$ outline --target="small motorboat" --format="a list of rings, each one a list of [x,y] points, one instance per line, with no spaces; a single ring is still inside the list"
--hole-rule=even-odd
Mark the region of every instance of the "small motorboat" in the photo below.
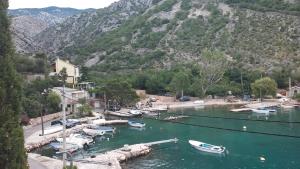
[[[66,137],[66,143],[70,144],[74,144],[78,146],[80,148],[84,148],[93,142],[93,139],[90,137],[84,136],[80,134],[72,134],[68,137]],[[56,139],[56,140],[61,143],[63,142],[63,138],[61,137],[59,138]]]
[[[105,134],[105,131],[94,129],[85,128],[84,127],[83,132],[88,135],[93,137],[97,136],[101,136]]]
[[[133,115],[137,115],[135,116],[139,115],[142,115],[142,112],[139,110],[130,110],[129,113]]]
[[[132,121],[128,121],[128,124],[133,127],[141,128],[146,126],[146,124],[141,122]]]
[[[212,153],[215,153],[220,154],[224,153],[226,148],[222,146],[217,146],[201,142],[193,140],[189,140],[189,144],[191,144],[191,146],[201,151]]]
[[[276,110],[274,109],[262,108],[259,108],[255,109],[250,109],[255,113],[266,114],[267,115],[271,113],[276,113]]]

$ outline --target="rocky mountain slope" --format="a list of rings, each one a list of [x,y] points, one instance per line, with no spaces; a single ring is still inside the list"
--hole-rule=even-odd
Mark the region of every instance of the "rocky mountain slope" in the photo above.
[[[223,51],[246,69],[257,69],[270,72],[274,67],[293,68],[300,66],[300,0],[218,0],[214,1],[206,0],[121,0],[107,8],[79,15],[68,19],[58,26],[48,28],[35,36],[34,40],[45,52],[52,53],[71,58],[81,64],[85,63],[88,66],[99,72],[132,70],[154,68],[166,68],[173,64],[189,62],[196,62],[201,60],[201,52],[205,48]]]
[[[69,8],[47,7],[49,8],[43,8],[37,9],[39,8],[17,9],[9,10],[8,12],[12,19],[11,29],[13,34],[13,39],[16,45],[17,52],[33,52],[39,50],[33,39],[33,37],[40,33],[47,28],[63,22],[66,18],[80,13],[84,11],[88,12],[89,11],[93,11],[93,9],[81,10]]]
[[[107,32],[119,27],[122,23],[128,19],[129,17],[137,15],[141,12],[148,8],[153,4],[152,0],[121,0],[117,2],[106,8],[91,12],[84,13],[80,15],[75,16],[68,19],[63,23],[57,26],[50,27],[35,37],[35,41],[39,46],[42,49],[48,53],[54,53],[64,55],[66,50],[67,52],[70,45],[73,48],[79,48],[84,47],[92,41],[100,37],[105,32]]]
[[[71,45],[67,48],[63,50],[65,55],[74,56],[81,61],[86,59],[88,67],[95,63],[93,68],[98,71],[106,72],[107,71],[155,68],[160,68],[169,67],[171,64],[200,61],[201,57],[201,51],[206,48],[220,50],[224,52],[247,69],[258,69],[266,71],[270,71],[275,67],[294,68],[300,65],[300,10],[298,1],[289,2],[279,1],[272,4],[265,4],[258,1],[256,3],[243,3],[246,1],[235,0],[221,1],[212,3],[208,0],[164,0],[148,9],[140,15],[129,20],[120,27],[101,36],[93,38],[90,42],[79,48]]]

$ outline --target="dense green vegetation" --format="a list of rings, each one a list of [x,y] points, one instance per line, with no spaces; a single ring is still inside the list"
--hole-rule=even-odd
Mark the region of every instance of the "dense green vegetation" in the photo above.
[[[20,124],[19,118],[20,120],[22,90],[21,89],[21,80],[18,74],[17,74],[13,59],[14,52],[10,35],[10,31],[9,27],[10,23],[7,16],[8,0],[2,0],[0,3],[0,56],[0,164],[1,168],[6,169],[28,169],[27,158],[26,153],[24,147],[24,141],[23,130]]]
[[[16,66],[18,72],[23,73],[33,73],[44,74],[46,73],[48,69],[47,57],[45,54],[39,53],[41,54],[37,54],[34,56],[33,57],[25,56],[18,55],[14,58],[16,63],[17,67]]]
[[[54,87],[61,86],[62,84],[58,79],[54,77],[55,78],[48,78],[44,80],[38,79],[34,81],[30,82],[27,82],[23,84],[24,92],[24,96],[22,100],[22,102],[23,112],[27,114],[30,118],[32,118],[40,116],[42,112],[45,114],[57,113],[56,112],[60,111],[60,97],[56,94],[50,91],[50,89]]]
[[[105,97],[106,101],[115,101],[121,105],[122,106],[129,106],[136,105],[134,104],[138,101],[138,97],[133,89],[129,83],[125,80],[120,79],[116,78],[117,79],[112,79],[105,81],[98,85],[98,87],[92,92],[96,92],[95,93],[103,98]]]
[[[271,96],[275,97],[276,95],[277,86],[276,82],[272,79],[268,77],[267,77],[256,80],[253,84],[252,82],[251,87],[254,95],[258,98],[262,98],[268,95]]]

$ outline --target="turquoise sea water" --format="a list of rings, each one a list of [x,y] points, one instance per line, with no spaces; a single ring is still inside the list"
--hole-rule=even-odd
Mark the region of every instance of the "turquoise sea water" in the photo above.
[[[121,147],[125,144],[132,144],[155,141],[173,138],[179,138],[178,144],[170,143],[154,146],[152,151],[149,155],[132,160],[127,162],[123,167],[127,169],[224,169],[300,169],[300,138],[293,138],[256,134],[207,128],[161,121],[146,118],[141,119],[147,124],[145,130],[140,130],[131,128],[126,125],[117,126],[117,131],[115,135],[103,140],[97,139],[95,144],[91,146],[87,152],[84,152],[85,155],[95,154]],[[179,120],[179,122],[204,126],[210,126],[222,128],[243,130],[243,126],[247,126],[247,130],[261,132],[300,136],[300,123],[296,124],[280,123],[273,123],[262,121],[248,121],[228,119],[219,119],[199,117],[205,115],[222,117],[255,119],[266,120],[266,118],[258,116],[250,112],[235,113],[229,112],[229,108],[211,107],[202,109],[186,109],[174,110],[161,116],[161,118],[172,115],[172,113],[187,115],[192,115],[188,118]],[[201,152],[191,147],[188,143],[189,139],[197,140],[216,145],[224,145],[229,152],[224,156],[220,156]],[[267,120],[278,121],[296,121],[300,122],[300,110],[284,111],[279,110],[276,114],[271,115]],[[75,158],[81,158],[82,154],[77,154]],[[259,157],[264,157],[266,161],[261,161]]]

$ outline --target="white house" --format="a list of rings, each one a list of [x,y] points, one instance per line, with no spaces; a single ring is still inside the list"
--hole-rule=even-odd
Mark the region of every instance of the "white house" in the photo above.
[[[87,91],[83,90],[74,89],[65,87],[64,92],[65,90],[65,102],[67,109],[67,111],[72,112],[77,112],[77,108],[81,106],[81,104],[79,102],[80,99],[89,99],[89,95]],[[63,99],[63,87],[55,87],[51,90],[58,94],[61,98],[62,101]]]

